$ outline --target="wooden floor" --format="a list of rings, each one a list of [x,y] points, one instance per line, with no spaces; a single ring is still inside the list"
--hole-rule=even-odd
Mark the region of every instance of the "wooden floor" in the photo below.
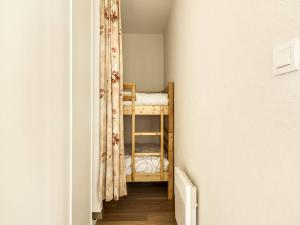
[[[128,196],[123,198],[117,202],[113,202],[105,203],[104,208],[103,216],[103,220],[98,222],[97,225],[176,225],[174,213],[174,201],[169,201],[167,198],[167,183],[128,183]]]

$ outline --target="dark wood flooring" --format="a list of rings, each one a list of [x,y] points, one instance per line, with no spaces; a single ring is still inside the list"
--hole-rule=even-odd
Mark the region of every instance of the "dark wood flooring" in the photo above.
[[[105,203],[104,207],[103,216],[103,220],[99,221],[96,225],[176,225],[175,217],[174,212],[174,200],[170,201],[167,198],[167,183],[128,183],[128,196],[123,198],[119,201],[115,201],[107,203]]]

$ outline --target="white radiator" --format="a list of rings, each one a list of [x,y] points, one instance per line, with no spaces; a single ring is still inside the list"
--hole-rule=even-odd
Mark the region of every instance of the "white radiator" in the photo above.
[[[179,167],[175,167],[175,217],[178,225],[196,225],[196,213],[197,203],[196,188],[192,183],[184,171],[182,171]]]

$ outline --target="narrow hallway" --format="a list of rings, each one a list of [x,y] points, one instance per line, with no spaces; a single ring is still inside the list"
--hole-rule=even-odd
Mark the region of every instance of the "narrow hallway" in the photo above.
[[[128,183],[128,196],[123,198],[118,202],[112,201],[114,202],[105,203],[103,215],[104,216],[103,220],[98,222],[97,225],[176,225],[174,210],[174,200],[170,201],[167,198],[167,183]]]

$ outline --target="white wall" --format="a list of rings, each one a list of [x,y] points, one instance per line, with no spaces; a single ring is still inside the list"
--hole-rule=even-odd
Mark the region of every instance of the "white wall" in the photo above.
[[[92,81],[92,41],[93,33],[92,29],[93,19],[92,15],[93,10],[92,5],[92,1],[80,0],[73,0],[73,55],[72,59],[73,71],[73,81],[72,85],[73,89],[72,97],[73,116],[72,127],[73,125],[73,156],[72,160],[73,164],[72,185],[73,202],[72,209],[72,225],[85,225],[90,224],[91,220],[92,204],[92,137],[92,104],[93,100]]]
[[[271,1],[235,0],[221,1],[175,0],[166,36],[166,61],[167,80],[175,81],[175,163],[186,169],[199,189],[198,223],[202,225],[251,225],[255,224],[274,225],[298,225],[300,221],[300,117],[300,73],[296,72],[275,78],[271,73],[272,47],[277,44],[300,36],[300,5],[298,0],[277,0]]]
[[[0,58],[1,62],[0,71],[0,100],[1,104],[0,119],[0,225],[17,225],[21,224],[40,225],[68,225],[69,211],[69,193],[70,128],[70,61],[69,50],[70,36],[69,32],[70,28],[69,16],[70,6],[69,1],[54,0],[50,1],[39,0],[17,1],[4,0],[0,2]]]
[[[123,39],[124,72],[124,82],[131,82],[136,83],[138,91],[160,91],[164,89],[164,43],[162,34],[123,34]],[[136,128],[139,131],[154,131],[159,130],[159,117],[147,116],[149,117],[137,117]],[[131,121],[130,117],[125,117],[124,123],[125,127],[125,143],[131,143]],[[144,137],[138,138],[137,142],[144,143],[157,142],[160,140],[156,137]]]
[[[93,166],[92,176],[93,174],[92,183],[92,212],[100,212],[102,208],[102,202],[99,198],[98,191],[99,165],[100,161],[99,155],[100,151],[99,135],[100,129],[100,102],[99,95],[100,79],[99,75],[100,71],[100,64],[99,66],[100,58],[100,34],[99,36],[100,28],[100,16],[99,12],[100,6],[100,0],[93,0],[93,48],[93,107],[93,147],[92,145],[93,150],[92,161]]]
[[[163,35],[159,34],[123,34],[123,45],[124,67],[124,82],[135,82],[137,85],[137,91],[161,91],[164,87],[164,54],[163,39]]]

